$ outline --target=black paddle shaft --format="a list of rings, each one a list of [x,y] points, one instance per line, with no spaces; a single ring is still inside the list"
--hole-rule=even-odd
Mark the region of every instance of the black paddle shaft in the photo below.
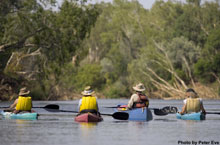
[[[31,108],[37,108],[50,109],[57,109],[58,111],[59,107],[59,106],[55,104],[50,104],[48,105],[47,105],[43,107],[34,107],[34,106]],[[0,107],[1,108],[11,108],[9,107]]]
[[[220,115],[220,112],[206,112],[206,114],[215,114]]]
[[[55,104],[48,104],[50,105],[46,105],[45,107],[41,107],[39,108],[43,108],[47,110],[47,111],[54,112],[63,112],[76,113],[80,113],[76,111],[64,110],[59,110],[59,106]],[[108,114],[100,113],[102,115],[112,116],[114,118],[120,120],[128,120],[129,116],[129,114],[125,112],[116,112],[112,114]]]

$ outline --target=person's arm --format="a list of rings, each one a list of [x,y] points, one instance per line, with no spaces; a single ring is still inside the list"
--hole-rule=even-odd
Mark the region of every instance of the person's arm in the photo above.
[[[97,103],[97,110],[99,113],[98,101]]]
[[[17,98],[11,106],[10,104],[10,109],[15,109],[18,102],[18,100]]]
[[[134,103],[137,99],[138,95],[137,97],[137,94],[133,94],[130,99],[127,106],[128,109],[131,109]]]
[[[179,112],[181,115],[185,113],[186,111],[186,103],[187,103],[186,99],[182,102],[184,102],[184,104],[182,108],[181,112]]]
[[[96,96],[96,102],[97,108],[97,112],[99,112],[98,102],[98,98]]]
[[[146,104],[146,107],[149,107],[149,99],[147,95],[145,95],[147,98],[147,100],[145,104]]]
[[[128,109],[132,108],[133,104],[133,97],[131,96],[130,101],[129,99],[127,107]]]
[[[82,99],[80,99],[78,105],[78,111],[80,111],[80,107],[82,102]]]
[[[199,101],[201,101],[200,105],[200,109],[204,115],[205,113],[206,115],[206,112],[204,108],[202,100]]]
[[[182,115],[185,113],[186,109],[186,104],[184,104],[184,106],[182,108],[181,112],[178,112]]]

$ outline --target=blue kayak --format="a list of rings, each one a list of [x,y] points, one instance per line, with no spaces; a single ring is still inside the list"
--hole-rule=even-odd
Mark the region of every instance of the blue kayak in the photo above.
[[[177,113],[176,116],[177,119],[188,120],[205,120],[205,115],[203,113],[199,112],[197,113],[193,113],[181,115],[182,114]]]
[[[22,113],[14,114],[15,113],[1,111],[0,113],[4,118],[9,119],[15,119],[30,120],[36,120],[38,116],[38,114],[34,112],[35,113],[28,113],[24,112],[26,113]]]
[[[122,112],[126,112],[130,115],[129,116],[128,120],[139,121],[149,121],[153,119],[153,117],[152,113],[150,109],[146,107],[142,107],[144,108],[136,108],[129,110],[124,109],[126,108],[118,108],[114,111],[118,112],[118,111]]]

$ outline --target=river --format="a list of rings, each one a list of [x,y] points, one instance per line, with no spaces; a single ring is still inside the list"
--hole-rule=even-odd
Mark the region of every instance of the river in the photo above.
[[[103,116],[104,121],[97,123],[80,123],[74,122],[74,116],[77,115],[73,113],[53,112],[49,112],[41,108],[35,109],[40,115],[38,119],[33,121],[21,120],[11,120],[0,118],[0,145],[163,145],[190,145],[194,144],[197,145],[209,145],[220,144],[220,115],[207,114],[205,121],[191,121],[177,120],[174,113],[164,116],[157,116],[153,114],[153,120],[148,122],[124,121],[116,120],[109,116]],[[33,106],[37,107],[44,106],[48,104],[58,104],[62,110],[77,110],[78,100],[74,101],[33,101]],[[119,103],[127,103],[128,99],[99,99],[99,108],[101,113],[112,113],[114,109],[103,108],[107,106],[115,106]],[[182,105],[182,100],[158,100],[150,99],[150,107],[155,108],[161,108],[167,106],[175,106],[180,109]],[[204,100],[204,105],[207,111],[211,111],[220,112],[220,100]],[[10,102],[0,102],[0,106],[9,106]]]

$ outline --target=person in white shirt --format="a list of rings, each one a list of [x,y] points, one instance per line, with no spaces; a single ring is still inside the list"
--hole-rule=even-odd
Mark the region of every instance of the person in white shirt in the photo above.
[[[184,114],[196,112],[203,112],[201,113],[206,114],[206,112],[204,108],[202,99],[198,97],[197,93],[193,90],[195,89],[190,88],[186,90],[186,94],[187,98],[183,101],[184,103],[183,107],[182,108],[181,112],[178,113],[183,114]]]

